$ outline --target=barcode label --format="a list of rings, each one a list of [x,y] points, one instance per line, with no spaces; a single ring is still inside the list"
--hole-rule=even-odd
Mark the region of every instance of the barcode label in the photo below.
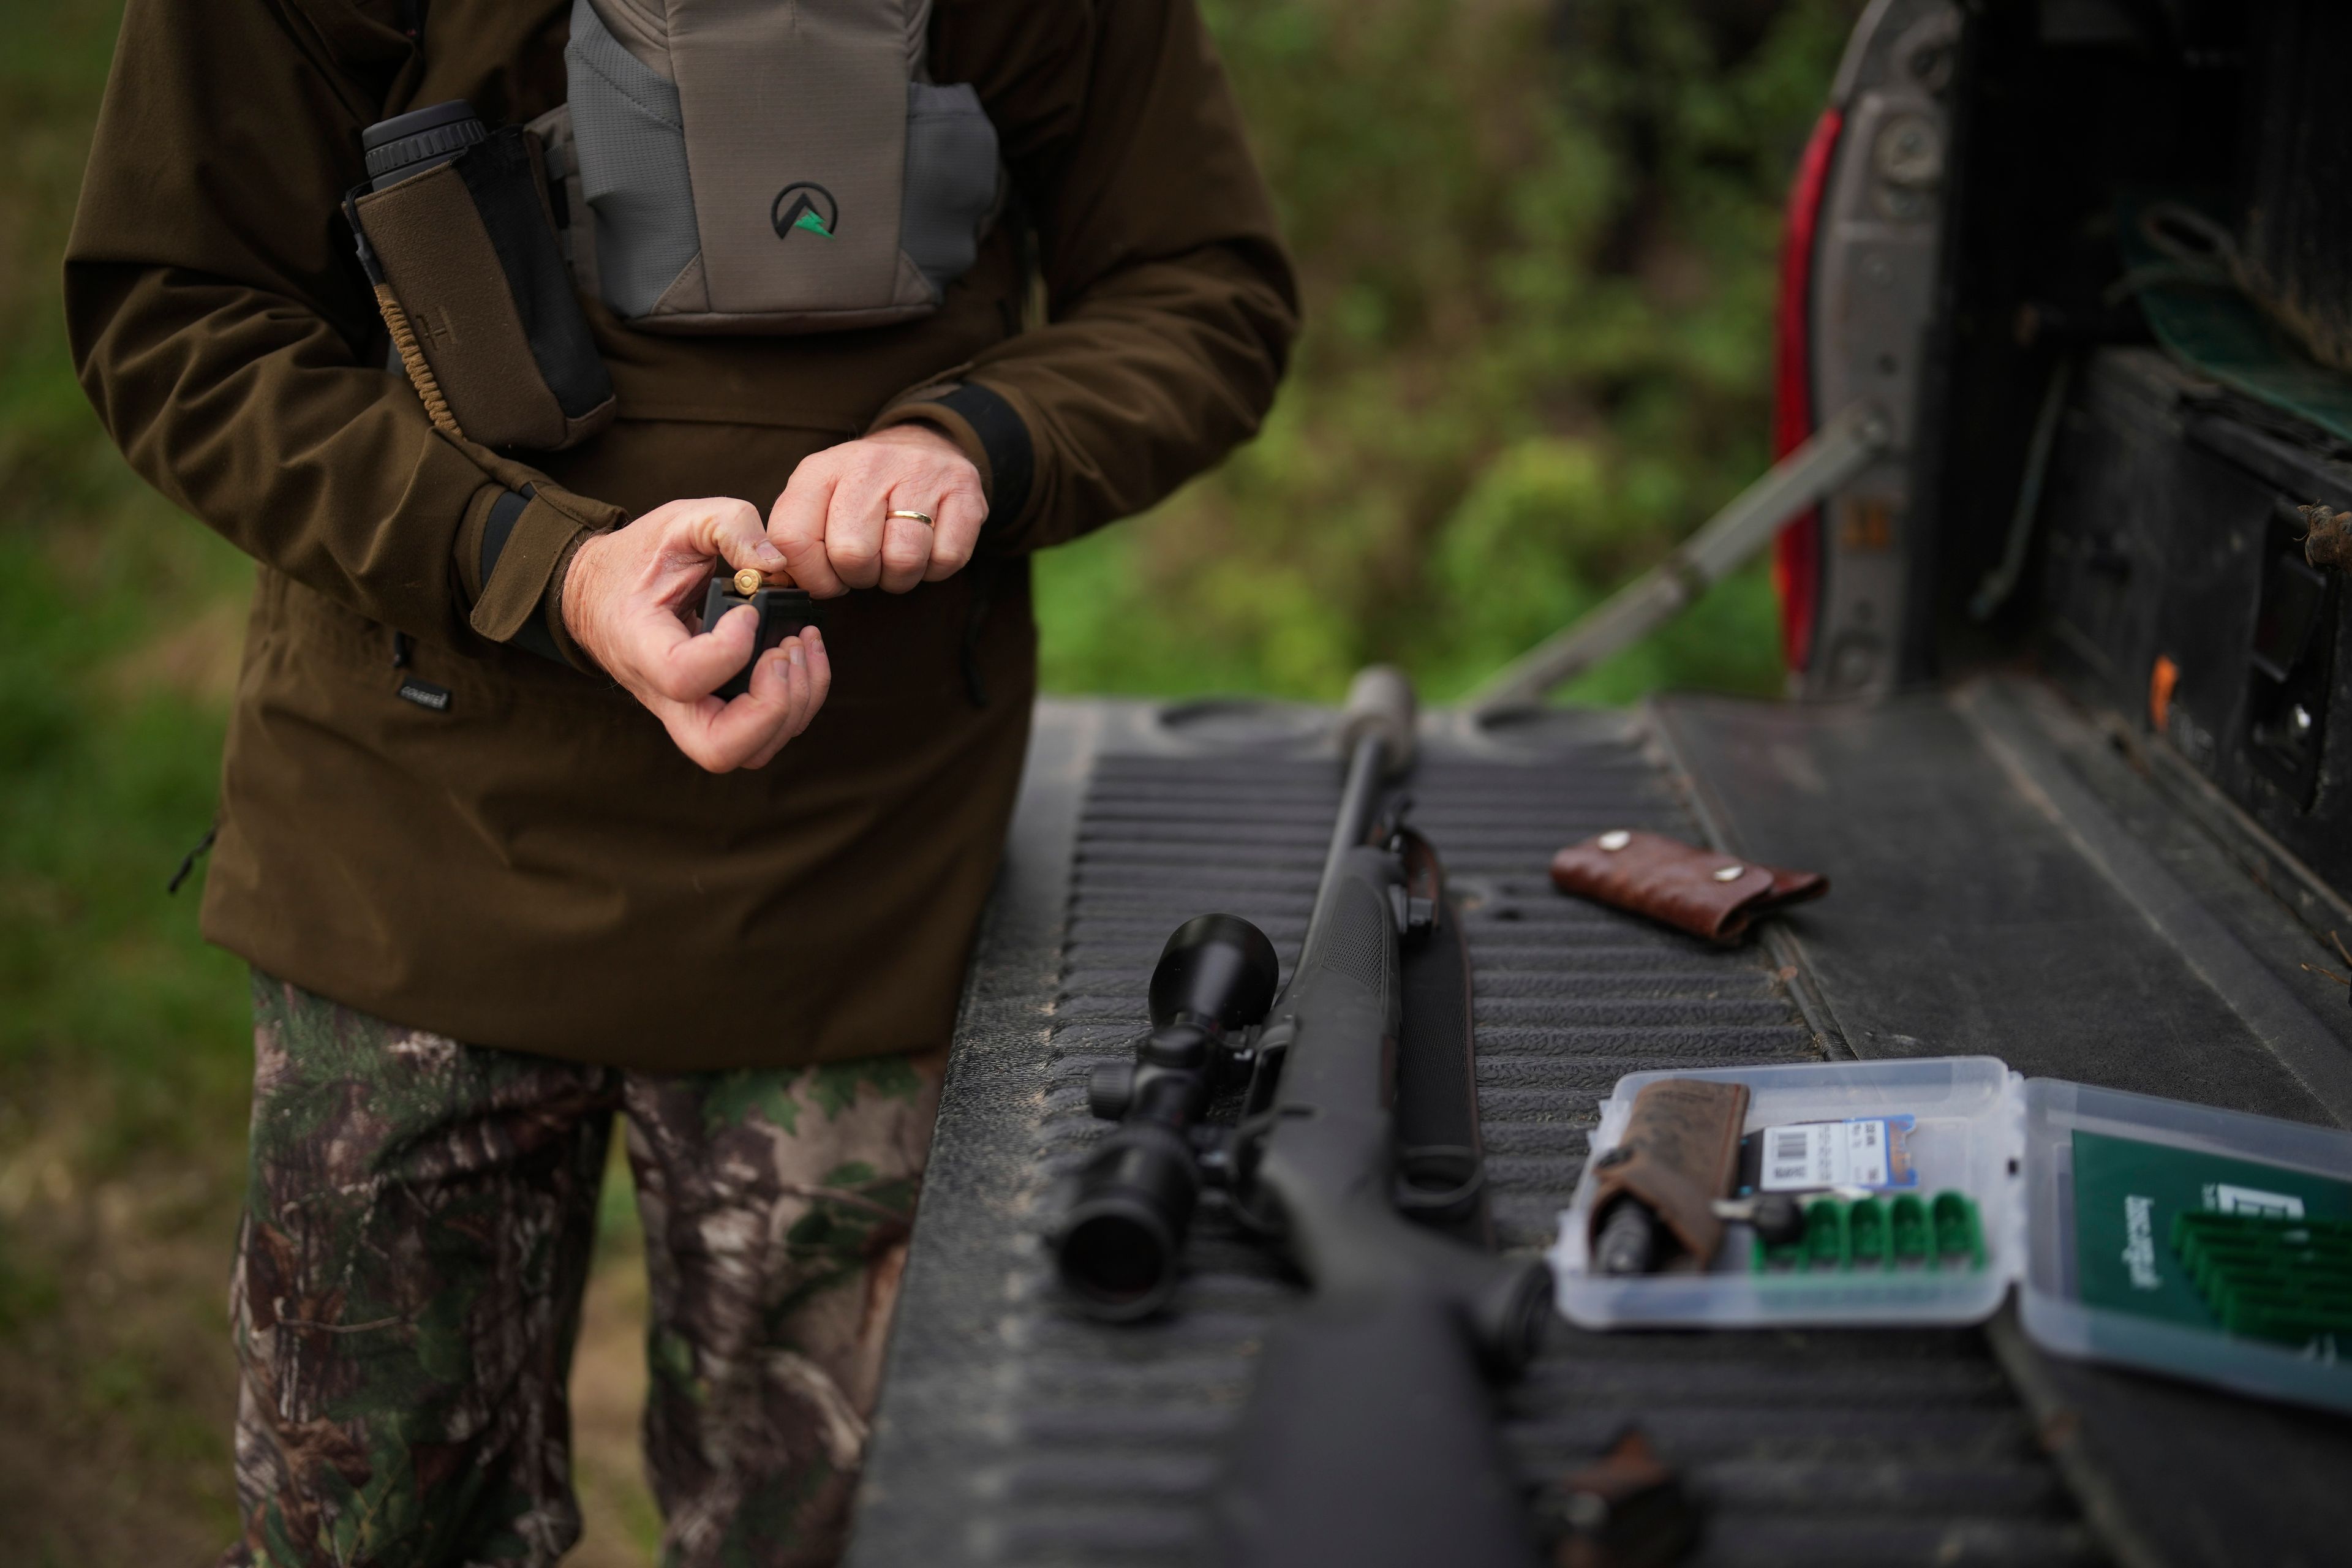
[[[1911,1184],[1907,1150],[1890,1157],[1892,1140],[1887,1120],[1869,1120],[1785,1125],[1763,1130],[1763,1158],[1757,1185],[1767,1192],[1848,1186],[1880,1188]]]
[[[1812,1167],[1811,1152],[1812,1141],[1804,1127],[1773,1129],[1769,1141],[1772,1151],[1765,1184],[1769,1187],[1804,1184]]]

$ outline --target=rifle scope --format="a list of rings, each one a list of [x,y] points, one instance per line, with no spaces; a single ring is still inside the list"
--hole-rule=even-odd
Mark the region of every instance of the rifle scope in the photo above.
[[[1102,1321],[1129,1321],[1163,1306],[1174,1289],[1182,1244],[1198,1199],[1202,1175],[1191,1132],[1202,1118],[1230,1059],[1229,1037],[1262,1021],[1276,994],[1280,963],[1272,943],[1255,925],[1234,915],[1209,913],[1186,921],[1168,939],[1150,983],[1151,1031],[1138,1046],[1135,1060],[1096,1068],[1089,1083],[1089,1103],[1096,1115],[1122,1123],[1096,1149],[1079,1173],[1075,1197],[1053,1239],[1062,1280],[1084,1311]]]

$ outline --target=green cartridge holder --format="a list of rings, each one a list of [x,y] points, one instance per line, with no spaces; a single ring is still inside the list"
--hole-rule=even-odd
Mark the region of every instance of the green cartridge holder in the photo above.
[[[2200,1296],[2227,1331],[2298,1346],[2352,1347],[2352,1222],[2212,1212],[2184,1212],[2175,1216],[2169,1239]]]
[[[1818,1273],[1914,1269],[1980,1271],[1986,1261],[1981,1219],[1975,1202],[1958,1191],[1945,1191],[1927,1200],[1907,1192],[1885,1200],[1874,1195],[1849,1200],[1832,1196],[1815,1197],[1805,1205],[1805,1230],[1796,1240],[1773,1247],[1756,1238],[1750,1255],[1751,1273]]]

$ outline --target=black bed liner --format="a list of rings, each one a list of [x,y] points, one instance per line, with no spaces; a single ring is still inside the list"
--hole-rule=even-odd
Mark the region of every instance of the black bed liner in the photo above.
[[[1496,1226],[1507,1247],[1544,1247],[1580,1171],[1597,1100],[1621,1073],[1659,1066],[1990,1051],[2021,1068],[2327,1121],[2350,1104],[2352,1013],[2341,990],[2300,970],[2319,940],[2202,831],[2145,846],[2134,811],[2182,820],[2095,731],[2033,689],[2009,683],[1853,711],[1675,699],[1640,714],[1556,713],[1486,729],[1433,714],[1411,791],[1461,900],[1475,969],[1480,1089]],[[1190,1561],[1222,1434],[1245,1393],[1257,1339],[1293,1290],[1226,1222],[1204,1215],[1173,1314],[1136,1328],[1089,1324],[1057,1302],[1038,1238],[1047,1188],[1097,1135],[1082,1081],[1140,1027],[1145,975],[1170,928],[1210,908],[1247,915],[1295,957],[1339,786],[1319,710],[1255,704],[1044,703],[1007,866],[982,934],[949,1079],[862,1499],[852,1563],[1170,1563]],[[1574,1468],[1638,1422],[1706,1503],[1704,1563],[2326,1562],[2352,1534],[2347,1424],[2039,1357],[2000,1321],[1987,1331],[1591,1335],[1565,1325],[1506,1408],[1512,1451],[1531,1481]],[[1763,943],[1727,952],[1552,893],[1543,869],[1553,847],[1612,826],[1651,827],[1832,873],[1837,889]]]

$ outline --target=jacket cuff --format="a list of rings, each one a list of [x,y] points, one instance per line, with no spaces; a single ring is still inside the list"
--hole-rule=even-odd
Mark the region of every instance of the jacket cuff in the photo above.
[[[605,674],[601,666],[574,640],[563,617],[562,602],[565,584],[573,561],[581,547],[591,539],[600,536],[608,530],[584,530],[574,537],[561,555],[542,597],[541,623],[557,657],[582,673],[601,677]]]
[[[1034,486],[1035,446],[1027,423],[1004,396],[980,383],[967,382],[948,386],[925,388],[888,408],[874,422],[873,430],[918,422],[935,426],[955,442],[979,471],[991,509],[983,537],[1009,532],[1022,521]]]
[[[472,603],[469,624],[478,635],[560,662],[593,668],[562,626],[561,574],[580,542],[595,528],[528,482],[518,491],[492,486],[477,494],[459,531],[457,548],[458,575]]]

